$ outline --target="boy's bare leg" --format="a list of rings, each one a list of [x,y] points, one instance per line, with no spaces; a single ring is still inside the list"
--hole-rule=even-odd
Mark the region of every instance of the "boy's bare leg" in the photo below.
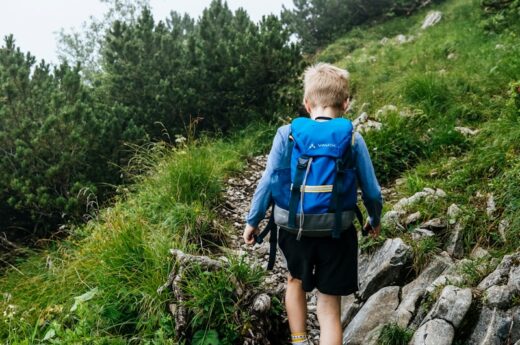
[[[306,332],[307,307],[306,294],[303,289],[301,280],[294,278],[290,275],[288,275],[287,286],[285,297],[286,310],[287,312],[290,329],[292,334]]]
[[[341,296],[336,296],[318,293],[317,310],[317,314],[320,327],[320,345],[342,345],[342,330],[340,318],[340,306]]]

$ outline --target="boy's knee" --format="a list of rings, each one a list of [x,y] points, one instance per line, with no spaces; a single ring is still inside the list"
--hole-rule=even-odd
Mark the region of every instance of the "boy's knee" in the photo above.
[[[334,295],[330,295],[319,292],[318,295],[318,304],[322,309],[335,311],[340,307],[341,301],[341,296]]]

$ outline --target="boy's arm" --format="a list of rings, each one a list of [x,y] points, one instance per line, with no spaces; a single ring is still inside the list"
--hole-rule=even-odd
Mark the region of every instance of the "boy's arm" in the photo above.
[[[272,147],[268,157],[265,170],[258,184],[252,199],[249,213],[246,218],[247,225],[257,229],[259,222],[264,218],[270,202],[271,198],[270,180],[274,170],[280,167],[284,154],[284,140],[287,140],[286,135],[286,131],[283,127],[278,129],[273,141]]]
[[[383,202],[381,193],[381,189],[377,180],[371,159],[365,142],[362,135],[356,132],[354,146],[356,161],[356,168],[357,176],[362,193],[362,199],[369,216],[368,222],[372,228],[377,228],[380,224]]]

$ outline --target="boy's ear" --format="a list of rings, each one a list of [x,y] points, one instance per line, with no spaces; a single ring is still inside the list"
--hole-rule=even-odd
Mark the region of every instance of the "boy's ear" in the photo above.
[[[343,109],[344,113],[348,108],[349,104],[349,99],[347,99],[343,104]]]
[[[310,114],[311,114],[312,111],[310,102],[306,99],[304,99],[304,104],[305,108],[309,115]]]

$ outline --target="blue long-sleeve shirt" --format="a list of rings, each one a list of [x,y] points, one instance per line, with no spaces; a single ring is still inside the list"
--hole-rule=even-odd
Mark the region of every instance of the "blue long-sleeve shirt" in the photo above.
[[[289,161],[290,152],[289,145],[290,125],[286,125],[279,128],[274,138],[271,150],[268,157],[265,170],[254,193],[249,213],[246,219],[247,223],[252,226],[257,227],[260,221],[264,218],[271,199],[270,180],[274,170],[280,168]],[[372,227],[379,225],[381,216],[383,202],[381,193],[381,189],[377,180],[366,144],[361,134],[356,132],[353,148],[354,157],[356,158],[355,167],[359,186],[362,192],[362,199],[369,216],[369,222]]]

